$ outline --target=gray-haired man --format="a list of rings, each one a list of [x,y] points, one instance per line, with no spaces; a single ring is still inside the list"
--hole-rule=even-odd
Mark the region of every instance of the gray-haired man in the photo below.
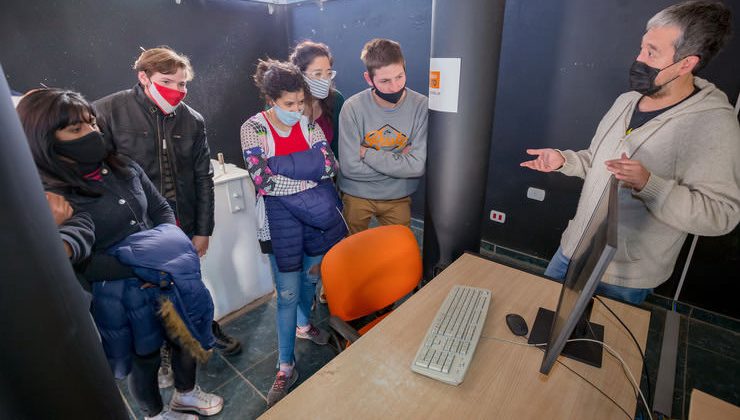
[[[545,273],[552,278],[564,278],[571,256],[603,189],[612,174],[621,181],[619,204],[618,250],[596,292],[633,303],[641,303],[654,288],[669,278],[687,233],[710,236],[726,234],[736,227],[740,218],[740,127],[726,95],[709,82],[693,75],[714,57],[729,38],[731,14],[727,7],[716,1],[690,1],[671,6],[659,12],[648,22],[638,55],[630,70],[630,81],[633,91],[621,95],[602,119],[588,149],[579,151],[547,149],[528,149],[527,153],[538,157],[520,165],[543,172],[556,171],[585,179],[575,216],[562,235],[561,243]]]

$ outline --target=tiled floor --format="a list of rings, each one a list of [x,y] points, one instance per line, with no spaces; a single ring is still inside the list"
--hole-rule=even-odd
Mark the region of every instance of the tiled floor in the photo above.
[[[672,418],[687,419],[691,389],[696,388],[740,407],[740,331],[729,327],[735,320],[725,318],[719,325],[711,324],[703,320],[706,316],[698,315],[703,319],[697,319],[696,315],[705,312],[698,308],[691,308],[688,314],[682,315],[680,324],[676,376],[674,386]],[[652,384],[654,388],[662,341],[662,335],[666,309],[652,303],[645,303],[644,308],[650,310],[652,315],[648,339],[646,358]],[[643,376],[643,389],[645,389],[645,381]],[[715,319],[722,316],[714,314]]]
[[[275,329],[276,306],[274,298],[269,301],[244,314],[223,326],[224,331],[240,340],[243,347],[242,352],[234,356],[226,357],[215,353],[207,365],[199,367],[197,381],[200,387],[207,392],[213,392],[224,397],[225,405],[221,413],[207,419],[254,419],[267,410],[266,396],[276,373],[277,349],[277,339]],[[314,373],[335,356],[334,351],[328,346],[318,346],[306,340],[297,340],[296,347],[297,368],[299,373],[298,385]],[[130,417],[142,420],[144,415],[131,395],[125,381],[120,381],[119,386],[130,410]],[[325,305],[320,305],[314,312],[313,319],[319,327],[326,327],[328,312]],[[164,403],[168,402],[172,394],[172,387],[162,391]]]
[[[228,357],[215,354],[207,365],[199,368],[198,383],[205,391],[217,393],[225,398],[224,410],[212,419],[250,419],[258,417],[267,409],[266,394],[274,378],[277,355],[277,342],[275,330],[275,302],[274,298],[224,325],[224,331],[242,341],[243,349],[239,355]],[[687,419],[691,389],[697,388],[740,407],[740,321],[679,303],[677,310],[681,315],[680,333],[672,419]],[[655,296],[642,306],[652,313],[646,352],[646,360],[651,384],[654,389],[662,341],[663,323],[670,304],[666,299]],[[329,346],[319,346],[303,340],[297,340],[296,353],[299,376],[298,385],[308,378],[334,357],[335,353]],[[520,260],[510,255],[493,255],[487,253],[490,258],[536,273],[545,270],[540,261]],[[128,391],[124,381],[119,384],[133,418],[142,419],[143,415]],[[314,314],[315,324],[326,328],[328,317],[326,305],[319,305]],[[171,388],[163,392],[164,401],[168,402],[172,392]],[[415,231],[421,246],[421,237],[418,227]],[[643,374],[642,389],[646,390],[646,380]]]

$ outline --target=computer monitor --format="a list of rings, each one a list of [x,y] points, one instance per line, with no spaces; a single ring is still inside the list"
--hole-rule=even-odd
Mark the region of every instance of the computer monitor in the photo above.
[[[603,326],[589,322],[590,313],[593,302],[592,297],[605,271],[617,249],[617,231],[618,181],[612,176],[607,184],[583,233],[573,253],[562,288],[556,312],[541,308],[539,310],[528,341],[532,344],[547,343],[540,373],[548,374],[559,354],[601,368],[602,356],[602,346],[598,343],[582,341],[568,342],[570,338],[589,338],[603,342]]]

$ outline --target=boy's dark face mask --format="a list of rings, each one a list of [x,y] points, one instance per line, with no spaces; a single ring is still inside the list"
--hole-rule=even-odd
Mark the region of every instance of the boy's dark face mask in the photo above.
[[[390,103],[396,104],[401,98],[407,86],[402,87],[399,91],[391,93],[385,93],[379,91],[373,82],[374,90],[373,88],[375,94],[382,99]]]

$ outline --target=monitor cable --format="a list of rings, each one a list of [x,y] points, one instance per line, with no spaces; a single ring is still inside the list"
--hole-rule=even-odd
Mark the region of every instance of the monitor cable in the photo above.
[[[602,341],[584,338],[568,339],[567,342],[573,342],[577,341],[592,342],[599,344],[620,362],[622,367],[626,374],[631,384],[641,398],[647,409],[648,419],[653,420],[652,414],[649,409],[647,402],[634,376],[624,360],[617,352],[608,345]],[[633,416],[631,415],[612,398],[603,392],[600,388],[572,369],[563,363],[558,359],[556,359],[557,362],[578,376],[591,385],[611,401],[624,413],[631,419]],[[532,344],[508,340],[495,337],[483,336],[482,334],[481,338],[490,339],[514,344],[523,346],[540,348],[544,352],[544,348],[548,343],[540,343]]]
[[[625,329],[629,334],[637,347],[640,354],[643,360],[643,367],[645,374],[647,389],[647,399],[648,403],[652,403],[652,389],[650,379],[649,371],[647,363],[646,356],[641,347],[638,341],[630,329],[612,309],[598,296],[594,295],[594,298],[611,313],[614,317]]]
[[[586,322],[592,337],[596,337],[596,335],[589,322]],[[645,357],[638,343],[638,349],[643,360],[643,367],[645,362]],[[642,411],[646,411],[648,407],[643,407],[642,405],[638,404],[638,408]],[[638,399],[640,398],[638,393],[635,390],[635,398]],[[649,389],[648,387],[648,401],[650,400],[650,396]],[[628,332],[632,335],[631,330],[630,332],[628,328]],[[621,322],[621,320],[617,318],[620,322]],[[647,369],[646,371],[646,376],[647,374]],[[649,387],[649,383],[648,381],[648,385]],[[626,329],[626,324],[625,327]],[[634,335],[633,338],[634,340]]]

